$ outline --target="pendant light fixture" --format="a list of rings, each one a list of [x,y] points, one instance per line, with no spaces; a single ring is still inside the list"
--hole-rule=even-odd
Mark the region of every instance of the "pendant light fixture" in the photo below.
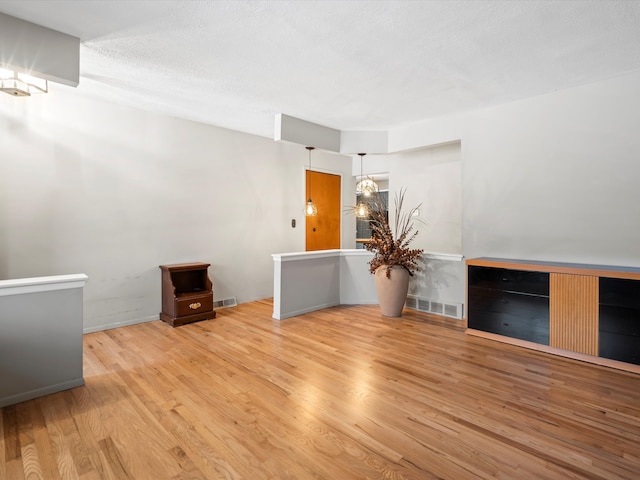
[[[356,206],[355,211],[357,217],[362,218],[368,217],[369,212],[368,209],[368,205],[364,202],[363,196],[367,196],[359,188],[362,184],[364,178],[363,171],[363,157],[366,153],[359,153],[360,157],[361,169],[360,182],[357,183],[356,188],[357,192],[361,193],[360,200]]]
[[[378,186],[373,179],[368,176],[364,177],[362,173],[362,167],[363,157],[367,153],[358,153],[361,158],[361,179],[356,186],[356,191],[363,194],[366,197],[370,196],[373,193],[378,192]]]
[[[356,216],[360,218],[364,218],[368,217],[368,208],[366,204],[363,203],[365,202],[360,202],[356,207]]]
[[[309,194],[307,202],[305,206],[305,216],[317,216],[317,207],[313,202],[311,196],[311,174],[308,177],[308,188]],[[306,146],[309,153],[309,166],[308,171],[311,172],[311,151],[315,149],[315,147]]]

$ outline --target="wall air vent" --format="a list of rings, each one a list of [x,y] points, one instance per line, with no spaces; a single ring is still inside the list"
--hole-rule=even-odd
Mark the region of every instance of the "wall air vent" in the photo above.
[[[213,305],[214,310],[222,308],[233,307],[237,306],[237,304],[236,297],[231,297],[231,298],[219,300],[214,300]]]
[[[405,307],[411,309],[422,312],[445,316],[458,319],[463,319],[463,304],[459,303],[445,303],[443,302],[430,300],[425,298],[408,295],[406,300]]]

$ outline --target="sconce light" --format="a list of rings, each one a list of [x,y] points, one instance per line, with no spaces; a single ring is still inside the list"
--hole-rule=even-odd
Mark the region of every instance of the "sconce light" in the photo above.
[[[361,193],[367,197],[373,193],[378,192],[378,186],[373,179],[368,176],[364,178],[362,165],[363,163],[363,157],[367,153],[357,153],[360,155],[361,163],[361,180],[357,183],[356,188],[357,193]]]
[[[311,196],[311,175],[309,175],[308,184],[309,196],[307,202],[305,206],[305,216],[317,216],[317,207],[313,202]],[[309,167],[308,169],[311,173],[311,152],[315,147],[306,146],[306,148],[309,152]]]
[[[34,77],[30,75],[3,68],[0,68],[0,90],[13,96],[29,96],[35,93],[48,93],[48,84],[47,80]]]

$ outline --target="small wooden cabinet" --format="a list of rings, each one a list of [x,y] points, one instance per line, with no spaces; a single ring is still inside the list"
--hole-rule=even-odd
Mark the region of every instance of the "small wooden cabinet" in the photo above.
[[[216,314],[213,308],[213,292],[212,283],[208,275],[208,268],[211,264],[197,262],[190,263],[167,265],[161,265],[162,310],[159,318],[173,327],[202,320],[215,318]]]
[[[635,268],[483,258],[468,260],[467,315],[467,332],[471,334],[640,373],[640,269]]]

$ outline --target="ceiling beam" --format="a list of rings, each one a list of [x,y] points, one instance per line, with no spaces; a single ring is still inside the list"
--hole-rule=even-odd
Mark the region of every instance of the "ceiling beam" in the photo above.
[[[79,61],[80,39],[69,35],[34,24],[8,15],[0,13],[0,66],[48,80],[70,86],[75,87],[79,84]]]
[[[277,114],[275,119],[274,140],[279,141],[286,141],[329,151],[340,152],[340,141],[341,131],[283,114]]]

